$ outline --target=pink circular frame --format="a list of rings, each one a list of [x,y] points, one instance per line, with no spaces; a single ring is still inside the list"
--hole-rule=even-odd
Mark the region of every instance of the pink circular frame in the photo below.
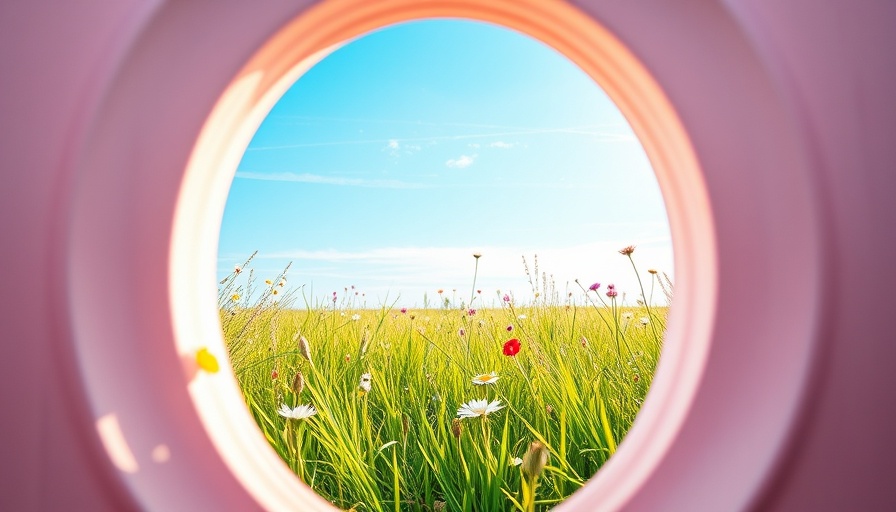
[[[166,4],[151,15],[109,88],[79,163],[66,256],[72,338],[85,407],[95,420],[114,472],[136,504],[146,508],[332,510],[331,506],[297,480],[269,446],[247,412],[231,373],[204,374],[191,362],[202,346],[226,360],[215,304],[215,256],[223,208],[235,168],[252,134],[274,103],[298,77],[338,45],[382,26],[438,16],[497,23],[539,39],[567,56],[600,84],[631,123],[650,157],[666,201],[675,246],[677,286],[661,364],[646,403],[619,451],[590,483],[557,508],[567,510],[741,510],[752,505],[772,477],[800,416],[811,367],[820,300],[817,290],[823,268],[818,211],[802,142],[789,104],[779,96],[774,78],[731,12],[717,5],[705,6],[700,15],[682,13],[675,29],[645,26],[643,33],[633,29],[638,14],[629,7],[583,2],[577,8],[558,0],[432,1],[322,1],[299,13],[288,1],[251,20],[233,14],[216,19],[214,1],[189,7]],[[182,77],[199,64],[195,56],[214,47],[179,49],[201,22],[222,30],[244,30],[219,58],[208,52],[207,72],[189,83]],[[127,301],[96,286],[95,282],[137,283]],[[143,453],[166,453],[158,468],[143,461]],[[119,129],[137,114],[146,122],[132,131]],[[788,283],[772,296],[760,280]],[[125,450],[105,434],[110,428],[129,443]],[[673,59],[696,74],[696,78],[675,70]]]

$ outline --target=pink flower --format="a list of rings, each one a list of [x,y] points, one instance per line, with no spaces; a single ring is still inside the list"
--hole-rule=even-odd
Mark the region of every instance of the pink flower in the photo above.
[[[506,302],[510,302],[511,299],[509,295],[507,294],[506,293],[503,297],[503,301]]]
[[[613,284],[609,284],[607,288],[608,288],[606,294],[608,297],[613,298],[617,296],[617,293]]]
[[[407,309],[406,307],[402,307],[400,310],[400,311],[402,314],[406,314],[407,313]]]
[[[589,286],[589,290],[592,291],[597,291],[599,288],[600,287],[600,283],[598,282],[596,282]]]
[[[520,351],[521,345],[518,339],[512,338],[506,342],[503,346],[503,354],[507,356],[514,356]]]
[[[476,313],[476,309],[472,308],[471,307],[468,311],[468,315],[471,316],[475,315]]]

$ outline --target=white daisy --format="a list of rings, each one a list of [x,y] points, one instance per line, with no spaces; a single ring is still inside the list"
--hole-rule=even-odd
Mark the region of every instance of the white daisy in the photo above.
[[[642,325],[646,325],[649,324],[650,320],[648,317],[645,316],[640,318],[640,322]]]
[[[472,383],[478,385],[483,385],[492,384],[496,382],[499,378],[496,372],[492,372],[488,374],[481,374],[477,375],[472,379]]]
[[[360,314],[353,314],[351,318],[352,321],[356,321],[360,320],[361,317]]]
[[[371,389],[371,377],[372,377],[370,373],[365,373],[360,377],[359,388],[365,393],[369,393]]]
[[[318,413],[312,404],[298,406],[294,408],[291,408],[284,404],[281,405],[277,412],[282,416],[291,419],[295,419],[299,420],[308,418]]]
[[[498,411],[504,407],[499,400],[495,400],[490,403],[485,399],[479,400],[474,399],[462,405],[458,410],[458,418],[473,418],[482,416],[486,416],[491,413]]]

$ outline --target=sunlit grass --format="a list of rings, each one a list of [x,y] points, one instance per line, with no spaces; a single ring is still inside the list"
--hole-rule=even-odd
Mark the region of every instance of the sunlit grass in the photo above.
[[[632,425],[649,388],[660,354],[667,307],[651,305],[648,300],[623,305],[611,285],[580,287],[586,301],[557,301],[539,293],[532,304],[516,304],[510,296],[499,294],[501,307],[485,309],[458,308],[442,299],[436,309],[360,309],[334,295],[313,305],[306,301],[302,310],[291,308],[296,297],[285,289],[284,275],[272,276],[256,290],[249,261],[220,283],[219,298],[222,325],[231,363],[250,411],[273,448],[303,481],[342,510],[546,510],[578,490],[609,458]],[[657,283],[671,299],[671,282]],[[651,289],[659,274],[650,271]]]

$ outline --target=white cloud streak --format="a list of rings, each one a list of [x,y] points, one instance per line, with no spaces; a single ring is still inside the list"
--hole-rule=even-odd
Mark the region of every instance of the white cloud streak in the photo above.
[[[286,182],[293,182],[326,185],[371,188],[412,189],[426,188],[427,186],[423,184],[405,182],[397,180],[373,180],[332,176],[324,176],[307,173],[296,173],[288,172],[268,173],[246,172],[236,172],[235,178],[240,179]]]

